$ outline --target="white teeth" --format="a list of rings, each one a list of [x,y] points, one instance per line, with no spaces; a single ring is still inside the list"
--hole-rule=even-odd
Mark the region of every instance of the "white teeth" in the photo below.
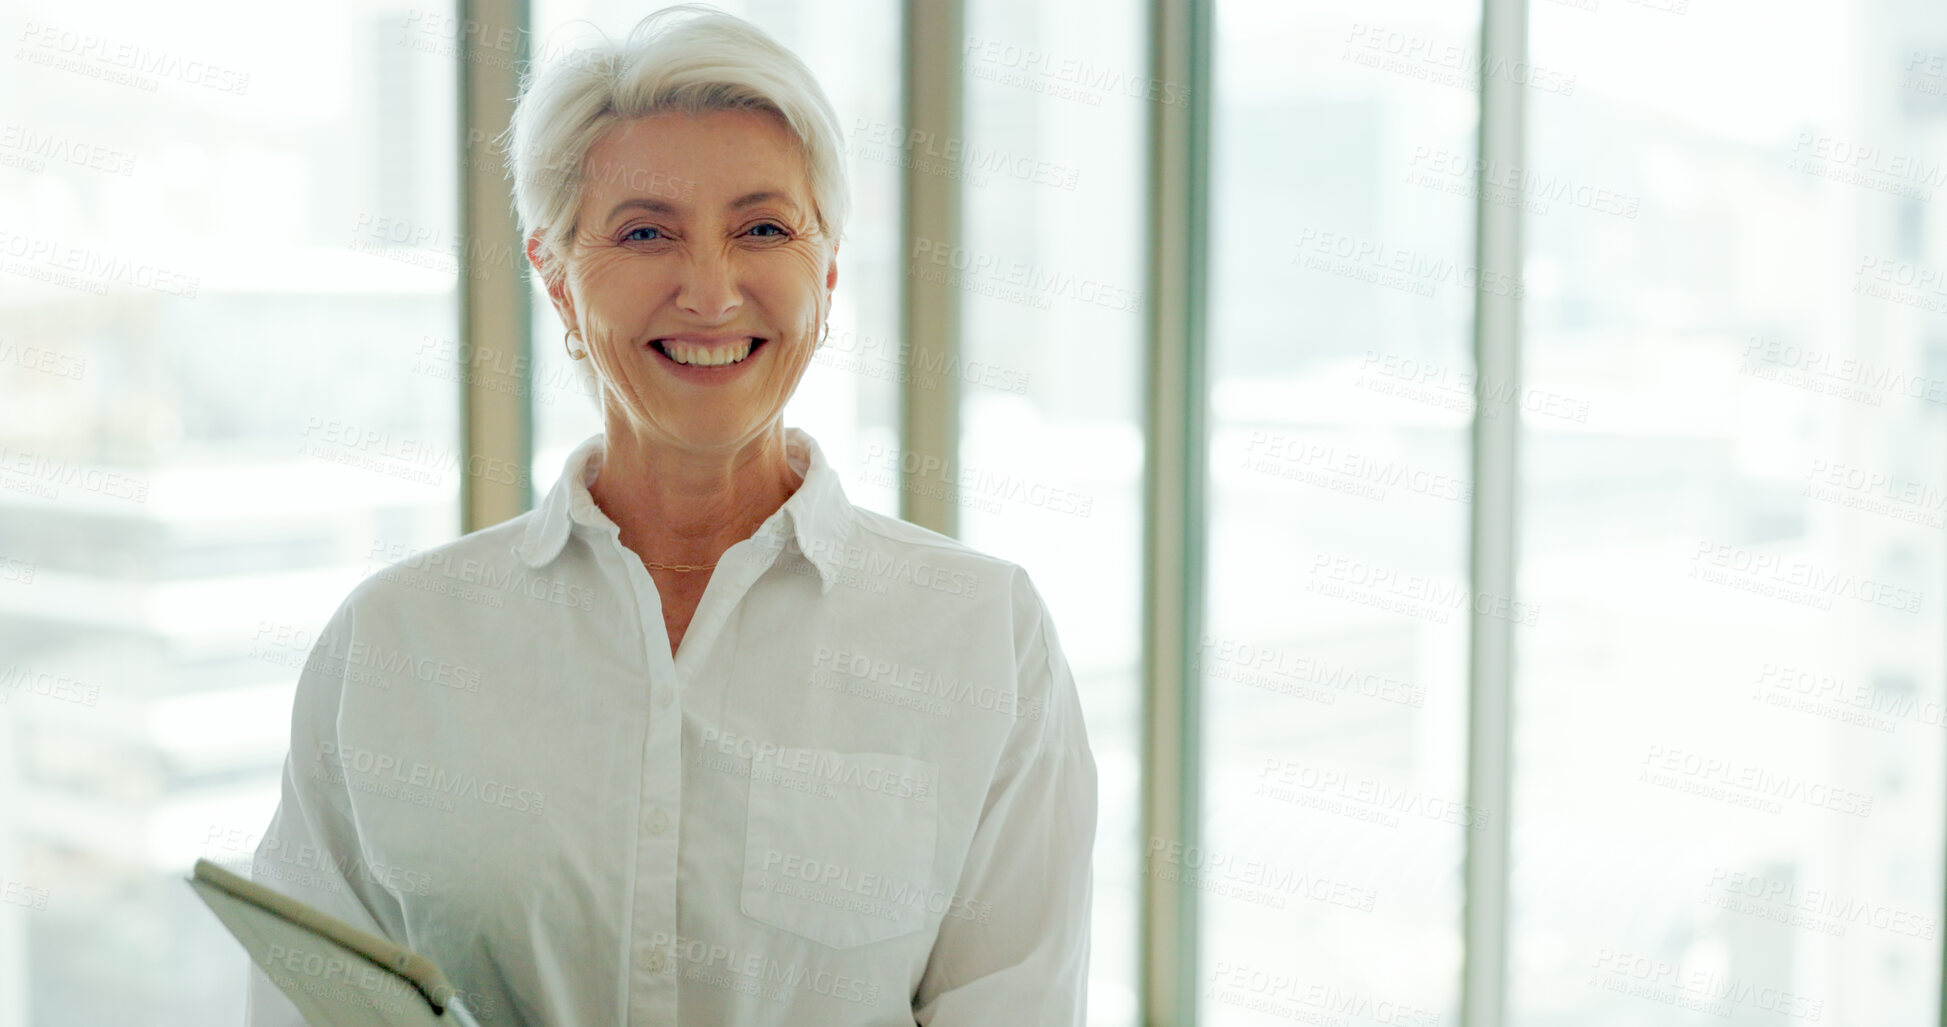
[[[749,355],[754,340],[745,339],[733,347],[713,351],[709,349],[672,341],[663,341],[664,350],[675,362],[696,366],[719,366],[739,362]]]

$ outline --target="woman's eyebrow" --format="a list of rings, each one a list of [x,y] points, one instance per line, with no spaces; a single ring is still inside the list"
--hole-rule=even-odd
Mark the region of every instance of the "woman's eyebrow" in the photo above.
[[[623,200],[613,208],[608,216],[608,220],[612,221],[616,216],[626,210],[634,208],[641,209],[654,213],[674,215],[680,211],[675,205],[665,201],[639,197]]]
[[[607,219],[612,220],[626,209],[642,209],[653,213],[673,215],[681,213],[680,207],[667,201],[645,197],[638,197],[623,200],[612,209]],[[792,200],[787,194],[774,190],[759,190],[735,199],[728,205],[729,209],[736,210],[767,201],[773,201],[791,204]]]
[[[791,202],[789,197],[781,192],[773,190],[764,190],[747,194],[729,203],[729,209],[739,209],[766,201]]]

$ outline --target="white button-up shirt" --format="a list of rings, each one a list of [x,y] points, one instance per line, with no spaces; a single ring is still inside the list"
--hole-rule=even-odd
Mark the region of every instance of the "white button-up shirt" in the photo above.
[[[1072,676],[1044,602],[1021,567],[850,502],[814,439],[790,427],[786,453],[803,484],[753,535],[722,554],[673,660],[656,584],[588,492],[604,453],[601,434],[582,443],[536,510],[422,553],[395,552],[340,605],[311,651],[297,687],[280,805],[254,856],[252,877],[428,956],[448,974],[481,1025],[1080,1025],[1084,1018],[1097,779]],[[253,966],[249,1023],[301,1024],[287,999]]]

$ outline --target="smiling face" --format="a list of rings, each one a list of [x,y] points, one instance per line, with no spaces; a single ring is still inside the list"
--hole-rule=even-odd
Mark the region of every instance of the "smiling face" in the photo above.
[[[576,236],[565,256],[565,273],[548,286],[564,325],[579,332],[604,388],[605,418],[610,428],[701,454],[738,451],[772,428],[812,358],[836,282],[835,242],[818,231],[805,165],[796,138],[777,115],[738,109],[691,115],[670,112],[621,122],[590,148]],[[538,236],[527,244],[530,258],[538,257]]]

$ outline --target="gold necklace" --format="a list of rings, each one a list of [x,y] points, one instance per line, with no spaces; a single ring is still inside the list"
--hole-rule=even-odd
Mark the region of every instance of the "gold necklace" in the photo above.
[[[683,572],[711,569],[716,566],[716,562],[706,565],[690,565],[686,564],[668,565],[645,560],[644,562],[647,567],[654,569],[662,569]]]

